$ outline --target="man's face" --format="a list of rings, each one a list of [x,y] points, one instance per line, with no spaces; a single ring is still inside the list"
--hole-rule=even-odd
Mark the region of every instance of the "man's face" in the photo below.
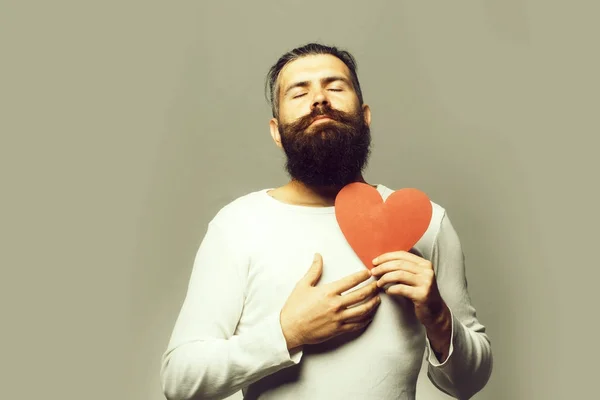
[[[349,70],[343,62],[336,57],[329,55],[315,55],[301,58],[290,63],[281,71],[279,78],[279,118],[271,120],[271,129],[274,140],[283,147],[287,157],[286,168],[291,177],[309,186],[343,186],[355,180],[366,165],[370,151],[369,110],[367,106],[360,107],[359,100],[352,84]]]

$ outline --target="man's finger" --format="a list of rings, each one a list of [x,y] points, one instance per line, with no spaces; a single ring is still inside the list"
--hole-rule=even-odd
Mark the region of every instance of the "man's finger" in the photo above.
[[[348,308],[340,313],[340,317],[342,321],[352,320],[359,319],[367,315],[371,315],[381,302],[380,296],[375,296],[368,301],[358,306]]]
[[[347,323],[342,325],[340,329],[340,333],[347,333],[351,332],[358,331],[367,327],[372,321],[372,319],[368,319],[364,321],[359,323]]]
[[[316,253],[312,264],[308,270],[303,278],[304,282],[311,286],[316,285],[320,279],[322,274],[323,266],[322,256],[318,253]]]
[[[347,276],[337,281],[330,283],[331,290],[336,294],[340,294],[356,286],[371,277],[371,273],[366,269]]]
[[[397,284],[391,286],[385,290],[387,294],[394,295],[402,296],[407,298],[413,301],[418,300],[417,295],[417,288],[410,286],[402,284]]]
[[[365,300],[373,295],[377,293],[378,289],[377,282],[373,282],[360,288],[352,291],[345,294],[341,297],[343,306],[347,307]]]
[[[383,274],[383,275],[377,282],[377,287],[383,287],[389,283],[402,284],[410,286],[418,286],[417,275],[406,271],[398,270]]]
[[[379,265],[385,262],[396,260],[403,260],[412,262],[418,264],[422,264],[428,262],[428,260],[406,251],[397,251],[393,252],[385,253],[377,257],[372,261],[374,265]]]
[[[380,303],[380,301],[375,301],[377,302],[366,311],[362,314],[356,316],[343,319],[343,323],[357,323],[364,322],[364,321],[372,319],[374,317],[375,313],[379,307]]]
[[[386,262],[370,270],[373,276],[380,276],[387,273],[398,270],[403,270],[415,274],[421,273],[424,267],[417,265],[412,262],[407,261],[403,260],[396,260],[392,261]]]

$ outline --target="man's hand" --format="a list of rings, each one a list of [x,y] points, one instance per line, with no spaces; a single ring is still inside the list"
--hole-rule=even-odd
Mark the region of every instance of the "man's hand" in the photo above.
[[[366,269],[331,283],[315,287],[322,274],[323,263],[321,255],[317,254],[307,273],[297,284],[284,305],[280,314],[281,325],[289,350],[303,345],[320,343],[344,333],[360,330],[370,323],[380,302],[379,296],[375,295],[378,290],[376,282],[367,285],[342,295],[340,295],[368,279],[372,275]],[[361,305],[355,304],[368,299]]]
[[[374,267],[370,273],[375,277],[380,277],[376,284],[381,287],[391,284],[385,291],[388,295],[406,297],[412,301],[414,305],[416,316],[425,327],[432,346],[438,359],[445,360],[449,352],[452,323],[450,311],[440,295],[436,281],[433,267],[431,262],[416,255],[405,251],[400,251],[383,254],[373,260]]]

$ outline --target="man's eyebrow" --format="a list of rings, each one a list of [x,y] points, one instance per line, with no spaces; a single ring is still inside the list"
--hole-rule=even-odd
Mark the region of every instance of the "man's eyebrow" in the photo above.
[[[352,83],[346,78],[342,76],[330,76],[321,79],[321,84],[326,85],[333,82],[337,81],[341,81],[345,83],[349,86],[352,87]],[[285,90],[284,95],[285,96],[288,92],[297,87],[306,87],[310,85],[310,81],[300,81],[292,84]]]

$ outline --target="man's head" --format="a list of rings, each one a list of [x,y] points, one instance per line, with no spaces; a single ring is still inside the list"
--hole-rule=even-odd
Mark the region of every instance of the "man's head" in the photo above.
[[[364,104],[356,71],[356,62],[348,52],[332,47],[312,43],[293,50],[283,55],[270,70],[266,80],[273,114],[270,124],[271,134],[275,143],[285,151],[287,157],[286,168],[292,178],[310,186],[343,186],[359,177],[367,163],[370,152],[370,108]]]

